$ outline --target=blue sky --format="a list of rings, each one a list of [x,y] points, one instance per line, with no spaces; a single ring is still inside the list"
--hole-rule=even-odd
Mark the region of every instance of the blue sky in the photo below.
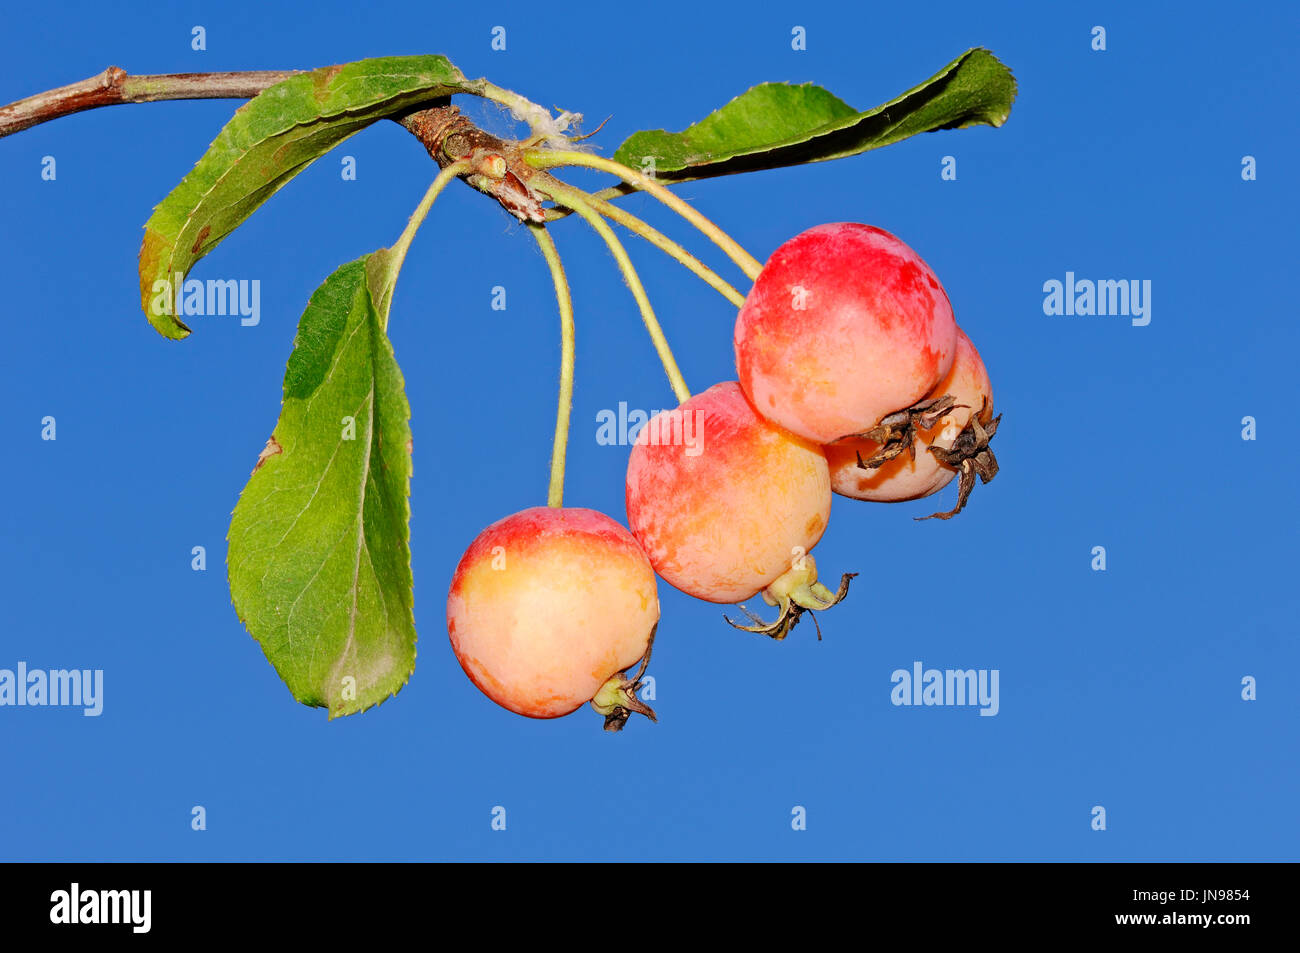
[[[8,101],[119,65],[134,72],[310,67],[392,53],[443,52],[470,74],[608,123],[596,140],[607,153],[637,128],[681,128],[762,80],[815,81],[861,109],[893,97],[971,46],[986,45],[1014,69],[1021,90],[1007,126],[926,135],[853,159],[694,184],[677,189],[762,259],[786,238],[823,221],[860,220],[897,233],[932,265],[990,370],[1003,423],[995,444],[1003,471],[955,521],[915,523],[937,500],[882,506],[838,499],[816,558],[825,573],[860,572],[849,600],[779,645],[729,629],[720,610],[661,586],[662,620],[652,668],[661,721],[607,736],[589,710],[551,723],[518,718],[488,702],[455,665],[443,624],[446,587],[461,552],[486,524],[545,499],[558,350],[553,291],[533,241],[496,206],[459,185],[445,192],[413,247],[395,296],[390,332],[407,380],[415,439],[412,537],[419,661],[408,687],[377,709],[337,722],[295,703],[231,609],[223,565],[228,516],[278,413],[282,375],[302,306],[330,270],[396,238],[432,174],[422,148],[391,122],[369,129],[304,172],[198,266],[195,276],[260,279],[261,324],[202,318],[186,342],[164,342],[140,313],[135,266],[142,223],[230,117],[234,102],[165,103],[86,112],[0,141],[0,267],[8,294],[0,373],[1,510],[0,515],[0,667],[103,669],[104,712],[0,707],[0,858],[19,859],[859,859],[1294,860],[1300,851],[1295,544],[1300,453],[1293,435],[1295,329],[1294,10],[1141,4],[720,5],[663,18],[636,7],[493,5],[488,13],[427,4],[320,2],[307,16],[284,4],[25,5],[8,10],[0,42],[0,100]],[[596,443],[601,409],[668,407],[673,399],[610,255],[574,218],[552,229],[574,286],[579,354],[566,500],[622,518],[626,448]],[[673,262],[631,238],[627,242],[693,390],[733,377],[732,307]],[[891,673],[914,664],[999,670],[1000,711],[891,705]],[[1043,283],[1069,273],[1151,281],[1151,321],[1043,314]],[[739,282],[726,260],[644,196],[625,202]],[[194,545],[207,546],[208,571],[190,570]],[[341,155],[357,158],[357,181],[341,180]],[[490,50],[494,25],[507,27],[507,51]],[[207,51],[190,50],[193,25],[206,27]],[[791,50],[792,26],[807,28],[807,51]],[[957,158],[957,180],[940,180],[943,156]],[[40,440],[44,416],[57,418],[57,441]],[[490,309],[493,286],[507,288],[507,310]],[[190,830],[194,805],[207,809],[207,830]],[[1107,28],[1107,50],[1091,50],[1093,26]],[[507,830],[491,829],[493,807],[507,808]],[[1093,547],[1106,547],[1107,570],[1091,569]],[[1257,158],[1257,180],[1241,178],[1245,155]],[[45,155],[57,160],[56,180],[40,179]],[[1257,679],[1257,700],[1241,699],[1244,677]],[[1241,439],[1246,415],[1257,419],[1257,440]]]

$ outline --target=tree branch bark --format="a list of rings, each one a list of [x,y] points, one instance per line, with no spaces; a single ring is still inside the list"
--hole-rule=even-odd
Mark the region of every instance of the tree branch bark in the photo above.
[[[502,139],[479,128],[451,104],[416,111],[396,120],[422,143],[432,159],[442,168],[468,158],[499,157],[504,173],[495,177],[470,172],[461,178],[475,188],[493,198],[509,213],[524,222],[542,223],[547,219],[543,206],[544,196],[532,187],[532,182],[554,182],[550,175],[534,168],[523,159],[520,143]]]
[[[103,72],[87,79],[23,99],[0,108],[0,138],[48,121],[78,112],[109,105],[187,99],[247,99],[300,71],[294,70],[270,71],[243,71],[144,75],[132,76],[117,66],[110,66]]]
[[[300,71],[245,71],[143,75],[133,76],[112,65],[101,74],[0,107],[0,138],[48,121],[82,111],[112,105],[186,99],[249,99]],[[529,181],[553,182],[549,174],[536,170],[523,159],[519,143],[499,138],[480,129],[449,103],[393,118],[413,134],[442,168],[465,158],[499,156],[505,169],[500,177],[467,172],[461,179],[498,201],[508,212],[523,221],[540,223],[546,220],[543,196],[532,188]]]

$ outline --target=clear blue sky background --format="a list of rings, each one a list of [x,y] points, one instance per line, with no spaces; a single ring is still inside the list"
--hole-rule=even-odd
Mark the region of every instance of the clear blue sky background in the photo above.
[[[522,719],[492,705],[461,674],[444,634],[445,589],[462,550],[489,521],[544,501],[558,351],[553,289],[531,239],[497,207],[461,186],[449,189],[416,242],[396,294],[391,333],[408,382],[415,437],[413,546],[419,662],[408,687],[376,710],[336,722],[295,703],[231,609],[223,565],[228,516],[278,413],[284,365],[304,302],[333,267],[393,240],[432,174],[421,147],[393,123],[366,130],[300,176],[197,268],[195,276],[260,278],[262,325],[200,318],[189,341],[164,342],[139,312],[135,265],[142,223],[234,111],[234,102],[172,103],[91,111],[0,141],[0,270],[6,290],[0,368],[0,595],[0,666],[103,668],[106,710],[0,709],[0,857],[30,859],[1296,859],[1298,850],[1297,451],[1295,416],[1296,13],[1283,5],[907,4],[710,5],[657,17],[652,6],[497,5],[482,13],[432,3],[315,3],[305,15],[284,4],[11,4],[0,37],[0,100],[8,101],[118,65],[135,72],[310,67],[384,54],[435,52],[536,100],[611,120],[597,139],[607,153],[637,128],[681,128],[761,80],[816,81],[860,108],[894,97],[970,46],[987,45],[1015,70],[1021,90],[1007,126],[926,135],[854,159],[685,186],[679,190],[762,259],[783,240],[817,223],[853,219],[893,230],[929,260],[988,364],[1005,421],[995,444],[1004,470],[959,520],[915,523],[937,500],[883,507],[837,499],[818,565],[862,573],[848,602],[779,645],[730,630],[719,610],[661,586],[663,618],[653,663],[661,721],[607,736],[589,710],[551,723]],[[578,376],[567,500],[622,518],[626,448],[596,445],[601,408],[667,406],[672,397],[610,256],[575,219],[553,229],[574,284],[579,326]],[[628,242],[693,389],[733,377],[732,307],[674,263]],[[1152,322],[1044,316],[1042,283],[1065,274],[1153,281]],[[891,706],[891,671],[924,665],[1000,670],[1001,712]],[[626,203],[728,270],[728,263],[645,197]],[[358,180],[341,181],[339,155],[356,156]],[[208,571],[190,571],[192,546],[208,547]],[[42,416],[58,418],[57,442],[39,439]],[[207,52],[190,50],[192,25],[207,27]],[[808,51],[790,50],[793,25],[807,27]],[[1242,416],[1258,418],[1258,441],[1240,439]],[[1257,156],[1258,181],[1241,180],[1242,156]],[[208,830],[190,830],[191,806],[207,808]],[[958,180],[940,180],[942,156],[957,157]],[[506,53],[488,46],[496,24],[508,27]],[[507,311],[489,309],[494,285],[508,288]],[[1089,49],[1095,24],[1107,27],[1108,50]],[[57,158],[57,181],[40,180],[44,155]],[[1258,701],[1240,699],[1245,675],[1258,679]],[[507,807],[508,830],[490,830],[495,805]],[[1095,804],[1109,812],[1105,833],[1089,826]],[[807,831],[791,830],[793,806],[807,808]],[[1107,547],[1108,570],[1089,568],[1096,545]]]

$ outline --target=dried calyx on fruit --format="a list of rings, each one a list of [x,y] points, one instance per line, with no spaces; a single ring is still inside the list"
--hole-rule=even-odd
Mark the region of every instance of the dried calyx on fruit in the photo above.
[[[864,461],[861,449],[855,449],[858,467],[862,469],[875,469],[904,452],[909,453],[911,460],[916,461],[918,433],[931,430],[952,410],[961,407],[950,394],[942,397],[923,400],[911,407],[887,416],[875,427],[855,438],[875,443],[880,447]]]
[[[805,555],[790,569],[761,591],[764,602],[779,609],[778,617],[771,623],[766,622],[743,606],[738,606],[750,619],[753,624],[745,625],[724,616],[727,622],[737,629],[767,635],[778,641],[786,637],[805,612],[821,611],[833,607],[847,596],[851,579],[856,577],[857,573],[847,573],[842,576],[837,592],[833,592],[818,581],[815,561],[811,555]],[[819,642],[821,639],[820,625],[812,615]]]
[[[998,426],[992,415],[993,392],[983,361],[967,335],[959,329],[956,353],[951,369],[923,400],[906,409],[886,416],[875,428],[837,440],[825,447],[834,492],[858,500],[889,502],[918,499],[936,493],[962,474],[962,487],[956,509],[934,516],[946,519],[963,509],[977,474],[987,482],[997,473],[997,463],[987,442]]]
[[[934,445],[928,449],[941,463],[959,474],[959,492],[957,504],[951,511],[937,512],[921,519],[937,518],[946,520],[960,513],[965,506],[975,485],[976,475],[987,485],[997,474],[1000,468],[989,444],[990,439],[996,434],[1001,418],[1001,414],[982,425],[980,419],[986,419],[992,410],[986,400],[979,414],[973,416],[967,425],[958,435],[952,447],[948,449]]]
[[[617,673],[605,682],[592,699],[590,704],[595,711],[605,717],[604,728],[608,731],[620,731],[633,713],[639,713],[657,723],[657,714],[639,698],[638,694],[645,686],[644,678],[650,659],[658,623],[651,632],[645,654],[635,675],[629,678],[626,671]]]

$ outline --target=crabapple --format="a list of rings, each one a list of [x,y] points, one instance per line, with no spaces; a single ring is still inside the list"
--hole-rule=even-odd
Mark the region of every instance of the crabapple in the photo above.
[[[773,424],[754,410],[736,381],[720,383],[651,419],[640,431],[629,458],[625,496],[629,525],[659,575],[682,592],[715,603],[739,602],[763,591],[770,604],[782,606],[781,629],[761,630],[781,638],[799,614],[790,608],[792,599],[810,603],[803,608],[826,608],[838,600],[822,586],[814,596],[803,591],[816,583],[815,568],[803,588],[784,579],[791,573],[808,574],[813,558],[807,555],[826,530],[831,499],[827,461],[820,447]],[[675,438],[694,433],[694,440]]]
[[[653,713],[636,698],[637,680],[624,680],[621,673],[639,660],[646,660],[659,616],[656,578],[642,547],[625,528],[603,513],[581,508],[535,507],[518,512],[487,527],[468,548],[455,571],[447,602],[448,629],[453,650],[467,675],[491,700],[514,712],[537,719],[565,716],[590,700],[601,714]]]
[[[930,268],[912,249],[887,231],[858,223],[835,223],[814,227],[785,242],[769,257],[738,314],[734,338],[738,380],[758,411],[795,434],[822,444],[873,428],[884,416],[919,400],[949,372],[956,349],[956,325],[947,295]]]
[[[974,414],[986,428],[992,423],[993,396],[990,381],[980,355],[965,333],[959,329],[955,359],[949,373],[918,405],[911,421],[904,412],[894,428],[891,414],[873,434],[879,441],[863,437],[848,438],[824,447],[829,463],[832,489],[840,495],[861,500],[890,502],[919,499],[943,489],[959,472],[930,452],[931,446],[950,451]],[[945,397],[953,398],[946,407],[936,403]],[[927,416],[929,403],[940,416]]]

